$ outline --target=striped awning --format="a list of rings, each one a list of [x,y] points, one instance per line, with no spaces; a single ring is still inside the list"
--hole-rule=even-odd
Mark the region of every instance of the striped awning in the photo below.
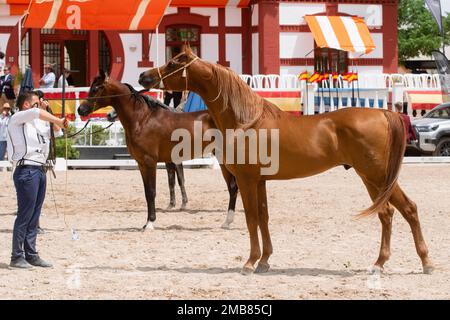
[[[171,0],[123,0],[119,1],[107,0],[33,0],[30,7],[29,14],[26,18],[24,27],[37,28],[83,30],[146,30],[155,29],[159,23],[166,9]]]
[[[171,5],[173,7],[224,7],[228,6],[233,7],[247,7],[249,4],[251,0],[195,0],[172,0]]]
[[[306,15],[305,18],[310,29],[313,34],[317,46],[321,48],[330,48],[357,53],[369,53],[375,49],[375,45],[367,26],[362,18],[345,16],[312,16]]]
[[[147,9],[152,9],[151,13],[149,10],[144,11],[145,14],[158,15],[158,22],[164,11],[154,9],[160,6],[166,7],[170,3],[170,7],[248,7],[252,0],[160,0],[125,0],[121,1],[115,0],[0,0],[0,16],[20,16],[24,14],[31,4],[40,4],[40,6],[33,6],[32,11],[36,8],[41,11],[43,7],[47,18],[50,14],[48,7],[55,7],[55,13],[57,7],[63,8],[67,8],[71,5],[75,5],[79,6],[84,16],[85,12],[84,7],[94,7],[98,6],[101,10],[95,17],[96,20],[108,14],[114,14],[114,17],[123,16],[131,11],[136,12],[135,8],[146,6]],[[120,18],[118,22],[114,19],[110,19],[112,24],[121,23],[123,18]],[[66,15],[63,10],[58,10],[58,14],[62,15]],[[89,14],[95,11],[85,11]],[[114,29],[124,29],[117,26]]]

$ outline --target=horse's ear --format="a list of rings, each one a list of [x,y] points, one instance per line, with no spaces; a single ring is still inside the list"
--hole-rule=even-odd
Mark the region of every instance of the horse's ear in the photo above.
[[[190,46],[190,44],[188,41],[185,45],[185,52],[187,55],[191,55],[192,54],[192,50]]]

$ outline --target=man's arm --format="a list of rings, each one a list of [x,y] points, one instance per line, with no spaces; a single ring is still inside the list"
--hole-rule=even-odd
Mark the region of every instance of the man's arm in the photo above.
[[[40,109],[36,109],[39,110],[39,119],[50,122],[57,126],[61,129],[62,127],[67,128],[68,124],[68,120],[65,118],[63,118],[61,119],[54,116],[48,112],[44,110]]]

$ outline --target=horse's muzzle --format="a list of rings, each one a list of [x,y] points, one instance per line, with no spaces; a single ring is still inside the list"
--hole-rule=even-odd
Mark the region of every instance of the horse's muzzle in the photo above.
[[[90,114],[92,110],[92,107],[84,103],[83,103],[79,106],[78,111],[79,115],[82,116],[86,116]]]
[[[156,83],[155,84],[155,80],[152,76],[146,75],[146,72],[144,72],[140,74],[138,83],[144,87],[144,88],[149,89],[153,87]]]

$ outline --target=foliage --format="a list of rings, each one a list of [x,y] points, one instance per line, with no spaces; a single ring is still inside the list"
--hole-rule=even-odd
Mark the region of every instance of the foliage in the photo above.
[[[56,139],[56,155],[57,157],[66,158],[66,139],[63,137]],[[75,144],[73,138],[69,138],[68,140],[67,138],[67,153],[68,159],[78,159],[80,154],[78,150],[77,150],[72,146]],[[73,134],[76,132],[76,128],[73,126],[69,126],[67,130],[67,134],[68,136]]]
[[[109,138],[109,134],[108,130],[101,130],[104,128],[100,125],[92,125],[91,127],[91,131],[86,131],[90,134],[91,132],[95,134],[92,135],[92,144],[93,146],[100,145],[106,145],[106,140],[110,139]]]
[[[421,55],[430,56],[433,50],[438,50],[442,48],[442,38],[437,24],[432,15],[426,8],[423,0],[399,0],[398,11],[398,34],[399,60],[404,61]],[[446,45],[450,44],[450,14],[443,18],[443,21]]]

